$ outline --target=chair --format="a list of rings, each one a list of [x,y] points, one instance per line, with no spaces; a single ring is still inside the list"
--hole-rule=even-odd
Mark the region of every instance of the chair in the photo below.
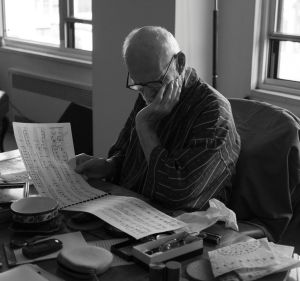
[[[295,229],[300,227],[300,138],[300,119],[287,110],[267,103],[252,100],[240,99],[229,99],[237,129],[241,139],[241,152],[237,164],[235,176],[233,178],[232,196],[230,200],[229,206],[236,214],[239,222],[243,222],[248,226],[248,230],[255,229],[260,229],[269,239],[277,242],[282,241],[291,242],[295,244],[299,243],[296,232],[292,235],[287,229]],[[289,237],[284,239],[288,233]]]
[[[4,138],[6,133],[8,129],[9,122],[7,117],[6,116],[9,110],[9,101],[8,96],[5,92],[1,91],[0,92],[0,152],[4,152]]]

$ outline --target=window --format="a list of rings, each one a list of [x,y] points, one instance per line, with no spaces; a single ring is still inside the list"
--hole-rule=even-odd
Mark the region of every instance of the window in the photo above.
[[[2,0],[3,37],[2,41],[4,46],[18,46],[24,48],[44,50],[47,52],[50,50],[55,53],[57,51],[69,52],[71,54],[89,54],[92,50],[92,0]]]
[[[259,75],[258,82],[259,88],[269,90],[291,94],[295,94],[300,95],[300,9],[300,0],[269,0],[267,1],[262,1],[261,32],[260,43],[261,44],[259,60]]]

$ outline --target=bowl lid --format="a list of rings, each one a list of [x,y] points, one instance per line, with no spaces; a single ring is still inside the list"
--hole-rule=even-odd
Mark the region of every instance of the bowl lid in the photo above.
[[[58,203],[53,199],[49,197],[43,197],[37,196],[35,197],[30,197],[21,199],[16,201],[12,203],[10,207],[12,212],[19,215],[34,215],[46,213],[51,212],[57,209],[58,207]]]

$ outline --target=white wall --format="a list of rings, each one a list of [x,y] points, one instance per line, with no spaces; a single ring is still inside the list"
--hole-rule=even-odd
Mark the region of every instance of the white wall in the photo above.
[[[94,137],[94,154],[99,155],[106,156],[109,148],[115,141],[128,116],[136,97],[131,91],[125,88],[126,83],[127,71],[122,59],[121,49],[124,40],[126,36],[133,28],[146,25],[159,25],[165,27],[174,34],[175,20],[175,0],[121,0],[95,0],[93,3],[94,52],[93,57],[93,115]]]
[[[221,93],[227,97],[231,97],[242,98],[250,94],[251,82],[252,54],[253,46],[254,28],[255,6],[256,0],[219,0],[218,51],[218,84],[217,88]],[[200,76],[210,84],[212,81],[212,23],[213,17],[214,1],[210,0],[191,0],[187,1],[183,0],[177,0],[176,5],[176,38],[187,55],[189,64],[196,68]]]
[[[176,13],[175,34],[181,48],[185,53],[187,57],[187,63],[196,69],[200,77],[210,84],[212,83],[212,23],[213,19],[212,18],[214,6],[214,1],[210,0],[176,0]]]
[[[252,55],[254,31],[254,24],[255,4],[256,0],[230,0],[222,1],[219,1],[219,49],[218,53],[219,59],[219,69],[218,90],[227,97],[233,97],[242,98],[250,94],[251,80]]]

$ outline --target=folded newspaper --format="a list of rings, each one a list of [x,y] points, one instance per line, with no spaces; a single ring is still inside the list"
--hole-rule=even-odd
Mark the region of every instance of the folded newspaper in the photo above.
[[[228,273],[233,272],[238,275],[239,279],[246,281],[249,281],[258,279],[273,273],[285,271],[300,266],[300,261],[292,258],[294,247],[276,244],[268,241],[266,237],[258,240],[254,239],[244,242],[237,243],[208,252],[214,276],[223,279],[222,276],[224,276]]]

